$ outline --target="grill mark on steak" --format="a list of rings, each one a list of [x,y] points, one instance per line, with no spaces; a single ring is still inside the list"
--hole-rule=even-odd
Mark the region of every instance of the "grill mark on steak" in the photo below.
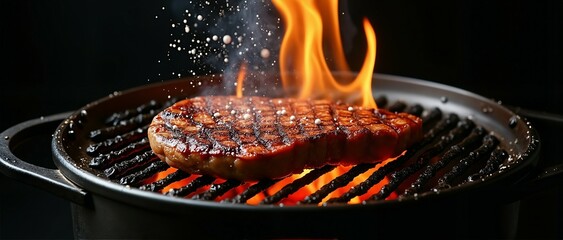
[[[231,136],[231,129],[224,123],[227,122],[220,119],[226,114],[224,110],[225,108],[220,106],[224,101],[217,101],[213,102],[210,98],[204,98],[204,107],[206,115],[204,125],[206,136],[209,141],[213,143],[213,148],[220,152],[227,154],[235,154],[239,145]],[[211,154],[215,154],[212,151]]]
[[[190,146],[194,147],[185,150],[194,151],[207,152],[211,147],[211,143],[204,138],[199,137],[205,135],[205,128],[202,128],[202,125],[193,119],[193,115],[194,111],[193,107],[189,106],[188,108],[182,109],[187,113],[183,114],[179,111],[181,110],[172,107],[167,109],[169,111],[163,111],[162,114],[163,121],[167,130],[172,134],[173,139],[183,139]],[[191,124],[182,124],[181,121],[177,121],[177,119],[181,119],[183,118]]]
[[[289,122],[289,118],[287,115],[288,109],[292,111],[291,105],[286,102],[282,101],[277,101],[269,100],[269,102],[272,106],[274,109],[278,109],[275,114],[276,119],[275,124],[277,130],[281,137],[282,142],[285,144],[291,144],[292,140],[290,138],[288,133],[284,127],[282,123]],[[288,119],[286,122],[285,118],[287,118]]]
[[[247,102],[253,111],[255,119],[253,127],[255,135],[257,140],[265,149],[261,150],[262,151],[267,150],[271,150],[273,145],[275,144],[277,140],[275,136],[271,134],[272,126],[268,123],[270,123],[271,119],[265,119],[271,116],[266,114],[262,114],[262,111],[267,111],[268,109],[259,105],[255,104],[253,98],[248,98]]]

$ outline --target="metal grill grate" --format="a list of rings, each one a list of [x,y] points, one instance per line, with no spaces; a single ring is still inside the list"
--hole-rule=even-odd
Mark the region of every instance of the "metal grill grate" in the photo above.
[[[306,196],[298,200],[295,204],[324,204],[347,203],[353,198],[364,194],[376,185],[387,179],[377,192],[363,202],[382,201],[391,198],[403,198],[414,197],[427,191],[438,191],[486,177],[497,172],[500,166],[508,157],[507,152],[499,147],[499,140],[485,129],[468,118],[462,118],[455,113],[445,114],[438,108],[426,109],[418,104],[409,104],[399,101],[389,104],[386,96],[381,96],[376,99],[378,106],[394,112],[407,112],[423,118],[424,138],[395,160],[382,165],[378,164],[359,164],[338,175]],[[277,204],[303,187],[309,185],[323,175],[333,170],[336,166],[327,166],[312,170],[288,183],[272,194],[265,191],[281,180],[265,180],[249,183],[190,174],[177,170],[172,172],[170,167],[156,157],[150,148],[146,134],[147,127],[153,116],[166,107],[174,103],[176,98],[162,103],[151,101],[136,108],[114,113],[105,120],[106,127],[89,132],[93,143],[85,150],[91,158],[88,165],[92,171],[100,172],[110,181],[148,191],[159,192],[175,197],[243,204],[258,194],[265,194],[259,204]],[[357,177],[377,167],[377,169],[338,197],[332,197],[323,202],[325,198],[338,189],[348,185]],[[166,175],[161,178],[155,179],[156,174]]]

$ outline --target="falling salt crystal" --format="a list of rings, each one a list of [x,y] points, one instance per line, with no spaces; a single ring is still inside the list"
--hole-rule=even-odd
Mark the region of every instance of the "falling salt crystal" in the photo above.
[[[213,35],[212,38],[212,40],[217,41],[218,40],[218,36],[217,35]]]
[[[351,106],[349,106],[348,109],[348,111],[353,111],[355,109]]]
[[[173,29],[174,27],[175,29],[175,24],[174,23],[171,25]]]
[[[248,120],[250,118],[250,114],[246,113],[244,114],[243,115],[243,119]]]
[[[290,122],[291,121],[295,120],[297,118],[293,115],[291,116],[290,116],[289,120],[290,118]]]
[[[203,16],[202,15],[198,15],[197,18],[197,20],[201,21],[202,19],[203,21]]]
[[[190,29],[188,25],[186,25],[184,29],[186,33],[189,33],[190,31]]]
[[[314,123],[317,125],[319,125],[323,122],[321,120],[317,118],[318,119],[315,119]]]
[[[223,42],[226,44],[230,44],[232,41],[232,39],[230,35],[227,35],[223,36]]]
[[[230,112],[232,116],[233,115],[236,114],[236,110],[232,109],[234,110],[230,110],[232,111]]]
[[[262,58],[269,58],[270,56],[270,52],[269,50],[264,48],[264,49],[261,50],[260,55]]]
[[[279,115],[285,115],[287,111],[284,109],[276,111],[276,114]]]
[[[218,112],[216,112],[212,115],[215,117],[219,117],[222,115]]]

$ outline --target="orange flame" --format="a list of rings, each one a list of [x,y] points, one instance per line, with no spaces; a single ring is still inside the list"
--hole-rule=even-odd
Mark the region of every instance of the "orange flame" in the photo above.
[[[280,57],[281,78],[285,89],[289,89],[293,87],[299,87],[298,98],[323,98],[331,100],[340,99],[342,95],[349,96],[360,92],[363,106],[377,108],[371,86],[376,54],[376,39],[374,30],[368,20],[364,18],[363,25],[367,41],[367,49],[365,58],[361,69],[354,80],[348,83],[343,83],[333,75],[333,71],[348,71],[348,69],[339,36],[340,31],[338,21],[338,0],[325,1],[311,0],[273,0],[274,4],[280,12],[285,23],[285,31],[281,46]],[[334,57],[335,63],[332,70],[326,60],[328,55]],[[330,55],[324,53],[324,42],[328,40],[333,40],[326,49],[330,51]]]
[[[373,75],[376,53],[376,39],[374,29],[366,18],[362,21],[366,37],[367,49],[363,64],[359,72],[351,79],[339,79],[333,72],[350,72],[343,49],[340,36],[340,26],[338,22],[338,0],[272,0],[274,4],[281,14],[285,24],[285,32],[280,51],[280,72],[285,91],[291,92],[292,88],[300,90],[296,95],[300,99],[311,98],[322,98],[332,100],[360,96],[362,106],[366,107],[377,108],[373,95],[371,83]],[[288,205],[296,204],[331,181],[349,170],[352,166],[338,166],[331,171],[321,176],[314,181],[284,199],[280,203]],[[390,158],[354,178],[349,184],[334,191],[325,197],[319,205],[331,198],[339,197],[362,182],[382,166],[397,158]],[[267,196],[279,191],[286,185],[310,172],[306,169],[303,173],[290,176],[277,182],[262,192],[245,202],[252,205],[260,204]],[[371,187],[365,194],[352,198],[348,203],[356,204],[360,203],[378,192],[384,184],[388,183],[389,179],[385,178],[377,184]],[[243,81],[247,74],[247,63],[242,63],[237,78],[236,97],[243,97]],[[215,200],[220,201],[239,194],[254,183],[245,183],[232,189]],[[188,178],[174,183],[161,190],[164,194],[170,189],[185,185],[192,181],[198,175],[193,175]],[[177,170],[171,167],[169,170],[158,174],[149,181],[156,181]],[[208,186],[188,196],[192,196],[208,188]],[[217,179],[215,184],[225,180]]]
[[[239,72],[237,76],[236,95],[238,97],[242,97],[243,95],[243,80],[245,79],[246,75],[246,62],[243,62],[241,65]]]
[[[285,31],[280,50],[280,69],[281,79],[285,90],[290,93],[297,88],[299,92],[295,93],[297,98],[322,98],[332,100],[339,100],[360,97],[359,104],[365,107],[377,108],[373,95],[371,83],[372,83],[376,54],[376,39],[374,30],[367,18],[363,20],[364,32],[366,36],[366,54],[360,71],[356,74],[354,79],[340,79],[332,73],[337,72],[350,72],[350,68],[347,62],[340,36],[340,27],[338,13],[338,0],[271,0],[282,15],[285,25]],[[284,199],[280,203],[290,205],[295,204],[331,181],[349,170],[352,166],[337,166],[336,168]],[[245,202],[252,205],[258,204],[269,195],[273,194],[288,184],[310,172],[306,169],[303,173],[290,176],[279,181],[261,193]],[[359,175],[347,185],[335,190],[323,199],[320,204],[331,198],[338,197],[363,181],[380,167],[396,158],[391,158],[364,173]],[[389,181],[385,178],[362,195],[352,198],[348,203],[360,203],[376,193]],[[247,65],[244,61],[241,65],[237,78],[236,97],[243,97],[243,82],[247,73]],[[251,184],[247,183],[232,190],[220,198],[222,199],[241,193]]]

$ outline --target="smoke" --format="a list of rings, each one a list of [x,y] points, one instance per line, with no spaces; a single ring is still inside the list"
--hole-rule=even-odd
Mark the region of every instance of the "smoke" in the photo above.
[[[270,0],[224,0],[206,1],[196,0],[192,1],[174,0],[169,6],[172,18],[170,19],[171,35],[167,64],[177,64],[180,68],[175,76],[179,77],[221,74],[223,78],[222,85],[217,88],[206,87],[207,93],[214,94],[220,93],[227,94],[234,94],[236,87],[236,79],[243,63],[247,70],[245,78],[243,95],[273,95],[279,93],[282,87],[279,77],[279,50],[283,36],[283,28],[280,16]],[[342,37],[346,53],[352,51],[354,37],[357,31],[348,14],[348,4],[347,0],[343,0],[339,2]],[[207,83],[193,80],[190,84],[199,86]]]
[[[242,64],[246,64],[248,70],[244,87],[246,95],[268,95],[270,90],[279,88],[279,82],[274,76],[278,69],[278,52],[283,33],[279,17],[270,0],[218,0],[214,1],[174,1],[170,6],[173,13],[173,18],[170,25],[172,29],[169,55],[171,60],[185,62],[188,68],[180,70],[183,74],[195,76],[214,74],[223,74],[222,90],[226,93],[234,93],[236,79]],[[182,73],[178,73],[177,77],[183,77]],[[197,82],[196,84],[206,84]]]

